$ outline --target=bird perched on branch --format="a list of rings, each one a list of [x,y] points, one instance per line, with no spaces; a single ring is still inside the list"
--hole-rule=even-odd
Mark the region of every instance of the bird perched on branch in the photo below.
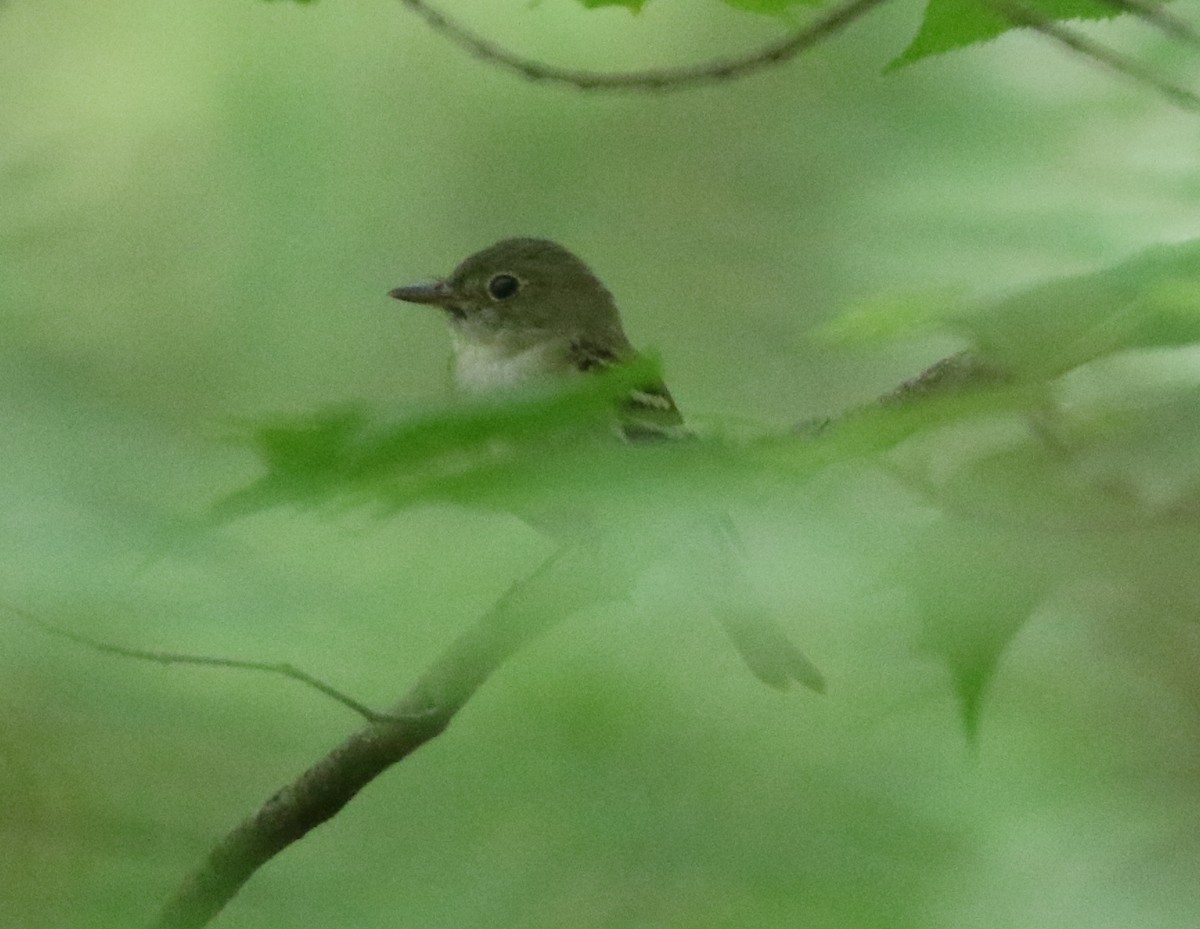
[[[466,258],[447,278],[397,288],[389,292],[394,299],[441,308],[449,324],[454,348],[454,379],[461,389],[484,392],[543,379],[600,371],[638,357],[626,335],[612,294],[579,258],[553,241],[529,238],[506,239]],[[820,692],[825,687],[820,673],[762,610],[745,601],[748,586],[731,565],[734,555],[730,522],[711,513],[706,523],[724,550],[720,566],[707,574],[723,576],[714,607],[725,630],[752,672],[770,686],[782,689],[794,680]],[[650,383],[634,388],[616,412],[621,433],[630,443],[679,439],[690,435],[670,393],[662,383]]]

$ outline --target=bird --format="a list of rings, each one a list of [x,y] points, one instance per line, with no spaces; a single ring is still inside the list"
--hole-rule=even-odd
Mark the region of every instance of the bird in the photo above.
[[[545,239],[516,238],[503,240],[465,259],[447,279],[392,289],[389,295],[398,300],[441,307],[449,321],[454,348],[453,373],[458,388],[481,394],[543,378],[602,371],[638,357],[626,335],[613,296],[581,259],[557,243]],[[672,395],[660,381],[635,388],[618,410],[622,434],[630,441],[683,438],[689,435]]]
[[[452,373],[457,388],[472,393],[487,393],[540,381],[597,373],[639,358],[628,338],[613,295],[579,257],[555,241],[538,238],[507,238],[467,257],[447,277],[391,289],[390,298],[440,308],[449,326],[453,350]],[[722,577],[724,607],[716,615],[742,659],[754,675],[772,688],[785,689],[793,680],[819,692],[824,690],[824,677],[766,612],[748,600],[749,584],[729,566],[738,542],[729,517],[713,515],[705,521],[723,553],[706,574]],[[656,380],[636,386],[613,410],[619,436],[628,443],[675,441],[693,438],[666,384]]]

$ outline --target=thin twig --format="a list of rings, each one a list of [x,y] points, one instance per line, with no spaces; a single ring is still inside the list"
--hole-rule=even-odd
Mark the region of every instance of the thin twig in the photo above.
[[[46,633],[89,648],[100,653],[166,665],[191,665],[253,671],[280,675],[304,684],[340,703],[371,722],[381,722],[393,719],[389,714],[380,714],[325,682],[286,662],[261,662],[132,648],[113,644],[66,629],[49,622],[29,611],[10,604],[0,604],[1,608],[16,618]]]
[[[422,0],[400,0],[419,15],[436,31],[477,57],[533,81],[562,83],[584,90],[665,90],[734,79],[787,61],[852,23],[886,0],[849,0],[800,31],[740,57],[718,59],[696,65],[670,69],[655,69],[626,72],[598,72],[559,67],[518,55],[464,27]]]
[[[1200,111],[1200,96],[1167,80],[1130,58],[1091,40],[1026,6],[1006,0],[983,0],[1016,25],[1031,28],[1054,40],[1068,48],[1114,71],[1153,88],[1176,105],[1189,110]]]
[[[580,547],[558,550],[531,575],[515,584],[479,622],[460,635],[422,676],[386,719],[363,727],[268,800],[220,841],[196,870],[186,878],[153,924],[154,929],[199,929],[210,922],[262,865],[320,824],[335,816],[370,781],[444,731],[456,714],[493,673],[529,641],[587,605],[625,595],[629,580],[608,570],[596,553]]]

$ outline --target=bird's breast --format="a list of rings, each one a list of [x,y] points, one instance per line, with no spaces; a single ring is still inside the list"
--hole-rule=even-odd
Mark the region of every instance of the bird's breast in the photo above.
[[[562,375],[570,371],[563,346],[553,342],[518,348],[501,345],[456,340],[454,369],[456,382],[459,387],[474,392],[483,392],[519,384],[549,376]]]

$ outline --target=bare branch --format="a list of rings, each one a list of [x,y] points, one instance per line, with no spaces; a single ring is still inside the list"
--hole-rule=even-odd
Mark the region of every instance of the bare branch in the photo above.
[[[8,604],[0,604],[0,608],[23,622],[51,635],[67,640],[104,654],[167,665],[190,665],[254,671],[280,675],[304,684],[342,704],[369,721],[376,722],[391,719],[389,714],[380,714],[325,682],[290,664],[283,662],[261,662],[132,648],[116,645],[71,631],[51,623],[24,609]]]
[[[802,30],[737,58],[723,58],[685,67],[623,72],[600,72],[560,67],[519,55],[468,29],[422,0],[400,0],[453,43],[482,60],[515,73],[527,80],[565,84],[581,90],[638,91],[662,91],[731,80],[789,61],[865,15],[886,0],[848,0]],[[1132,59],[1087,38],[1031,8],[1013,0],[981,0],[1007,18],[1015,26],[1031,28],[1106,67],[1149,86],[1182,108],[1200,110],[1200,96],[1161,77]],[[1200,31],[1151,0],[1105,0],[1118,10],[1141,18],[1177,40],[1200,46]]]
[[[598,558],[596,552],[580,547],[559,550],[528,577],[514,584],[500,601],[477,623],[452,643],[394,708],[389,718],[368,724],[267,800],[259,810],[234,828],[183,883],[153,925],[157,929],[197,929],[207,924],[265,862],[337,813],[371,780],[445,730],[456,713],[503,663],[529,641],[586,605],[623,596],[628,588],[628,578],[605,567],[611,559]]]
[[[993,364],[980,360],[968,351],[962,351],[941,359],[915,376],[903,382],[891,391],[878,399],[877,403],[882,406],[893,406],[918,401],[935,394],[942,396],[980,387],[984,387],[1007,383],[1012,380],[1012,374]]]
[[[584,90],[657,91],[731,80],[790,60],[858,19],[886,0],[849,0],[800,31],[740,57],[716,60],[679,68],[607,73],[558,67],[518,55],[464,27],[421,0],[400,0],[423,18],[434,29],[454,43],[482,60],[514,72],[528,80],[566,84]]]

